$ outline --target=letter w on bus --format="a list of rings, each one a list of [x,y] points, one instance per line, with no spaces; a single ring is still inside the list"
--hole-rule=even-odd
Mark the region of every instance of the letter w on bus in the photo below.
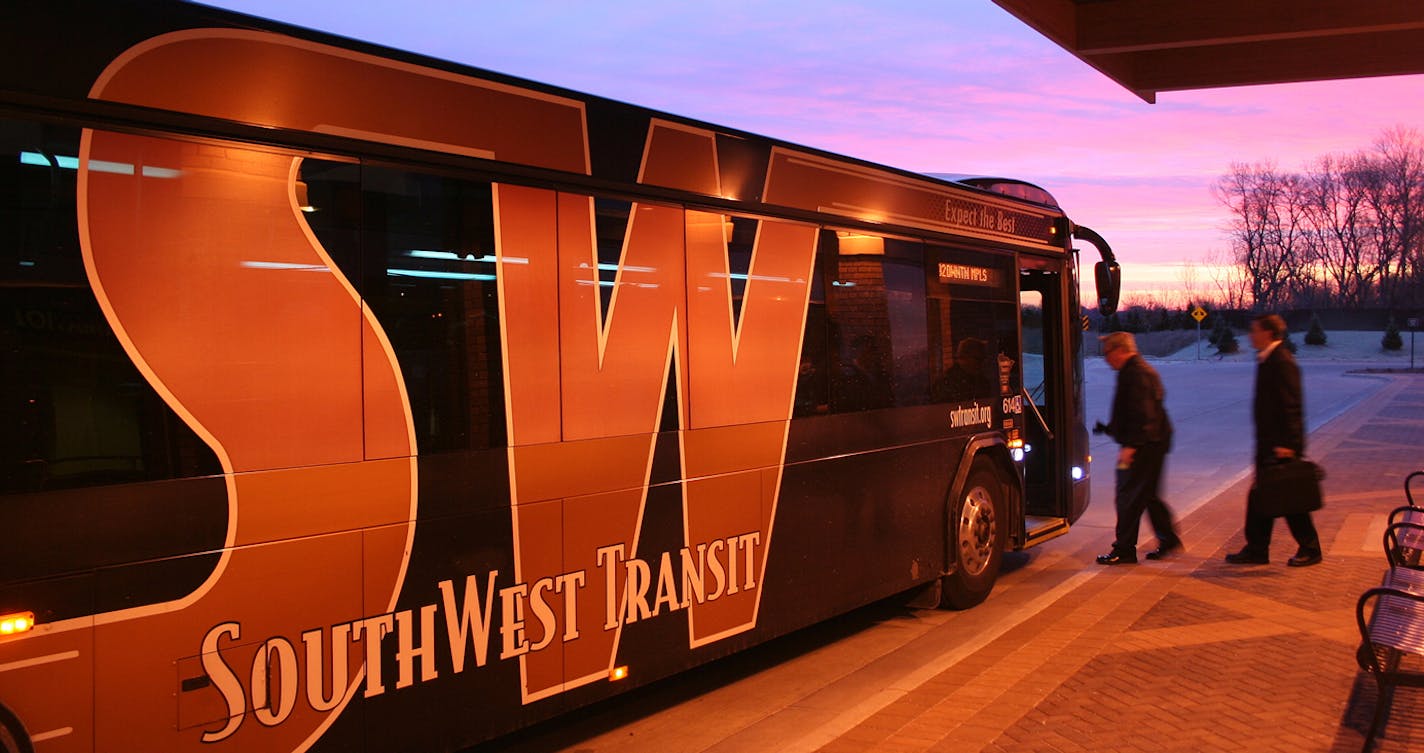
[[[723,216],[664,205],[633,205],[609,310],[602,312],[591,198],[531,188],[497,187],[501,294],[517,581],[527,582],[570,570],[598,571],[597,550],[616,543],[636,553],[654,447],[669,379],[675,379],[683,464],[684,531],[688,547],[757,531],[761,543],[753,571],[741,574],[752,587],[689,608],[689,645],[694,647],[754,628],[792,407],[817,231],[813,225],[761,221],[739,318],[734,320]],[[604,604],[627,602],[625,578],[590,578],[577,615],[579,639],[521,656],[524,700],[528,702],[609,677],[622,629],[605,630]],[[719,195],[713,133],[655,120],[647,140],[641,182]],[[529,260],[523,264],[503,264],[505,256]]]

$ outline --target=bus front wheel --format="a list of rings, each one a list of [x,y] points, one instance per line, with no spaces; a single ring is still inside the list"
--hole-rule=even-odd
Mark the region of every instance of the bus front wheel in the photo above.
[[[1004,545],[1005,518],[1004,487],[997,473],[986,461],[978,460],[972,466],[963,490],[954,502],[949,533],[955,568],[943,578],[941,606],[953,609],[967,609],[984,601],[992,589],[1000,569]]]

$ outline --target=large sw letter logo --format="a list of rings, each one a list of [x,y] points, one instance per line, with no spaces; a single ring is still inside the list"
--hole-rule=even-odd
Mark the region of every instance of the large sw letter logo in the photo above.
[[[609,312],[601,313],[591,198],[501,185],[497,199],[516,558],[519,583],[572,571],[598,572],[597,549],[617,543],[635,552],[668,373],[676,374],[682,457],[685,541],[689,547],[755,532],[755,556],[744,562],[731,591],[723,598],[689,607],[691,647],[754,628],[791,413],[817,233],[814,225],[763,220],[759,228],[739,318],[734,318],[723,215],[662,205],[634,204]],[[606,631],[605,603],[627,608],[626,580],[620,575],[612,581],[591,576],[578,604],[578,640],[522,657],[526,702],[606,677],[614,662],[622,626]],[[641,181],[717,195],[719,181],[713,133],[654,121],[645,150]]]

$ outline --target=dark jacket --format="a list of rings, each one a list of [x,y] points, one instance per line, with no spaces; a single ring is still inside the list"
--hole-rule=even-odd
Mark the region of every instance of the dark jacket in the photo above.
[[[1151,444],[1170,443],[1172,426],[1164,406],[1165,391],[1158,373],[1139,355],[1133,355],[1118,372],[1111,417],[1107,430],[1108,434],[1121,445],[1129,447],[1141,447]]]
[[[1305,445],[1303,418],[1303,397],[1300,372],[1293,355],[1282,345],[1278,345],[1258,367],[1254,391],[1253,412],[1255,430],[1257,463],[1264,462],[1274,457],[1273,447],[1289,448],[1299,455],[1304,453]]]

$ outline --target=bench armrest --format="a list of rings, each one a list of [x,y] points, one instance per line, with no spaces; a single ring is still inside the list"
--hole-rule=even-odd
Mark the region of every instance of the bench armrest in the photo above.
[[[1400,506],[1395,508],[1389,513],[1387,525],[1393,525],[1399,522],[1419,522],[1424,521],[1424,508],[1411,504]]]
[[[1420,563],[1417,556],[1413,562],[1407,562],[1401,553],[1401,549],[1407,548],[1416,552],[1424,552],[1424,524],[1404,521],[1390,524],[1386,529],[1383,538],[1383,547],[1388,563],[1392,566],[1419,567]]]

